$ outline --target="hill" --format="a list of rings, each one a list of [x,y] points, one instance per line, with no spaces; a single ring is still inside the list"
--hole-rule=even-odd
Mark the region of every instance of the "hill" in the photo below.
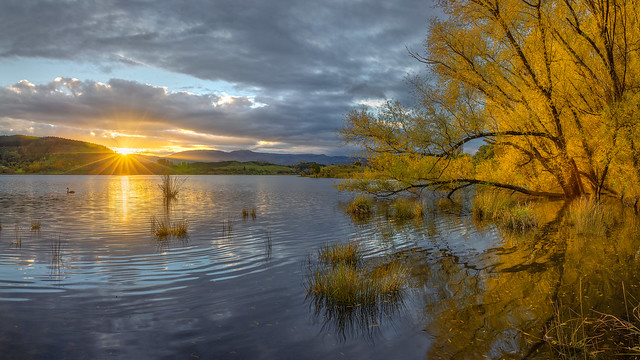
[[[125,156],[116,153],[104,146],[86,142],[55,137],[38,137],[19,135],[0,136],[0,173],[9,174],[74,174],[111,175],[162,174],[166,173],[175,174],[296,174],[303,170],[297,167],[282,165],[276,165],[264,162],[248,161],[188,162],[169,161],[157,157],[134,154]]]
[[[164,166],[145,157],[136,155],[124,157],[114,152],[107,147],[92,143],[56,137],[38,137],[19,135],[0,136],[0,173],[12,174],[159,174],[163,172]]]
[[[353,163],[355,159],[344,156],[333,156],[310,154],[283,154],[255,152],[248,150],[243,150],[228,152],[213,150],[191,150],[172,154],[166,158],[179,161],[194,162],[209,162],[232,161],[246,162],[250,161],[257,162],[265,162],[280,165],[293,165],[302,162],[313,162],[324,165],[339,164],[348,164]]]

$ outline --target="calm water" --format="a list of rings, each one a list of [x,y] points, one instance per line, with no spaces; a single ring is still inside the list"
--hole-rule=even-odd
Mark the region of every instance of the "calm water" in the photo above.
[[[190,176],[176,201],[168,208],[162,203],[156,176],[0,176],[0,354],[6,359],[91,359],[114,358],[141,359],[209,359],[446,358],[507,357],[522,358],[536,342],[559,300],[570,307],[580,298],[578,290],[588,293],[588,305],[614,311],[622,295],[620,284],[624,281],[629,292],[637,291],[639,244],[636,226],[621,233],[620,240],[604,242],[566,233],[558,237],[556,224],[526,235],[506,233],[489,224],[474,224],[467,201],[454,204],[426,200],[427,215],[420,221],[397,223],[381,215],[355,223],[344,211],[344,205],[353,195],[333,189],[334,180],[276,176]],[[370,261],[399,260],[411,266],[409,286],[399,301],[370,314],[323,308],[306,296],[305,278],[319,248],[327,244],[358,240]],[[157,240],[151,232],[153,218],[189,223],[188,238]],[[242,219],[242,208],[256,209],[256,218]],[[40,231],[31,230],[32,221],[41,223]],[[551,220],[557,208],[547,211]],[[65,194],[68,186],[76,194]]]

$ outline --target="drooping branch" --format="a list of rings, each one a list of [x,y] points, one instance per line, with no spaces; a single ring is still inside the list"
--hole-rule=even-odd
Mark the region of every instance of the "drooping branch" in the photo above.
[[[563,193],[557,193],[531,190],[518,186],[491,181],[475,179],[452,179],[450,180],[445,180],[431,181],[415,184],[411,184],[405,187],[387,192],[383,194],[377,194],[378,196],[387,197],[406,191],[413,189],[424,188],[437,188],[450,185],[458,185],[449,193],[449,197],[454,191],[473,185],[483,185],[510,190],[531,196],[540,197],[545,197],[551,199],[562,199],[565,197]]]

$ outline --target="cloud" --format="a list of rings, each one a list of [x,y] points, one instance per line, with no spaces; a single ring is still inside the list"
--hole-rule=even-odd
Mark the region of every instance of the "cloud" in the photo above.
[[[48,84],[38,85],[23,81],[0,89],[0,126],[12,133],[24,132],[28,133],[67,134],[86,139],[93,132],[92,137],[109,146],[121,145],[116,140],[126,140],[130,148],[134,142],[143,147],[161,146],[166,143],[236,149],[241,148],[272,148],[265,144],[279,144],[281,149],[306,147],[328,150],[339,146],[339,141],[335,138],[335,124],[323,122],[321,114],[328,112],[331,102],[308,105],[292,104],[287,101],[262,97],[259,104],[253,97],[223,96],[212,94],[198,95],[185,92],[169,92],[166,88],[117,79],[104,83],[65,78],[58,78]]]
[[[136,126],[141,131],[175,128],[178,122],[197,132],[249,137],[279,143],[302,144],[306,141],[317,141],[317,147],[337,146],[333,131],[340,126],[344,115],[353,104],[390,98],[407,99],[408,88],[404,81],[407,72],[418,72],[422,67],[407,55],[405,46],[419,48],[426,33],[426,25],[434,10],[427,0],[403,0],[388,2],[373,0],[333,0],[318,2],[286,0],[262,1],[209,0],[178,1],[158,0],[151,3],[143,0],[86,2],[68,1],[33,1],[5,0],[0,6],[0,23],[4,24],[0,37],[0,59],[19,58],[65,59],[96,64],[103,69],[118,67],[151,67],[200,79],[233,84],[239,93],[251,92],[254,97],[239,97],[223,106],[215,106],[221,95],[214,92],[201,96],[185,93],[176,93],[132,81],[112,80],[107,84],[69,79],[44,85],[14,84],[14,93],[4,88],[2,95],[3,116],[28,120],[56,121],[69,127],[92,121],[100,128],[112,127],[114,111],[143,118]],[[33,108],[5,102],[12,98],[28,102]],[[64,118],[57,113],[72,115]]]

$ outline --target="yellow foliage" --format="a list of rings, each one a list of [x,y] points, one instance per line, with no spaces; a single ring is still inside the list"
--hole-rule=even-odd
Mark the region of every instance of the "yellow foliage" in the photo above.
[[[424,55],[413,53],[414,57],[427,65],[433,79],[412,79],[418,102],[409,109],[391,101],[373,113],[364,109],[351,111],[342,132],[345,141],[361,146],[364,155],[370,159],[370,170],[357,185],[372,191],[392,192],[412,186],[450,189],[481,181],[516,187],[518,191],[547,196],[551,193],[568,198],[576,198],[586,193],[637,194],[640,180],[640,124],[637,120],[640,112],[640,7],[636,0],[617,0],[605,2],[555,0],[535,3],[518,0],[464,0],[439,3],[448,17],[431,21]],[[470,140],[482,138],[492,142],[496,150],[494,158],[474,168],[470,160],[459,151]]]

